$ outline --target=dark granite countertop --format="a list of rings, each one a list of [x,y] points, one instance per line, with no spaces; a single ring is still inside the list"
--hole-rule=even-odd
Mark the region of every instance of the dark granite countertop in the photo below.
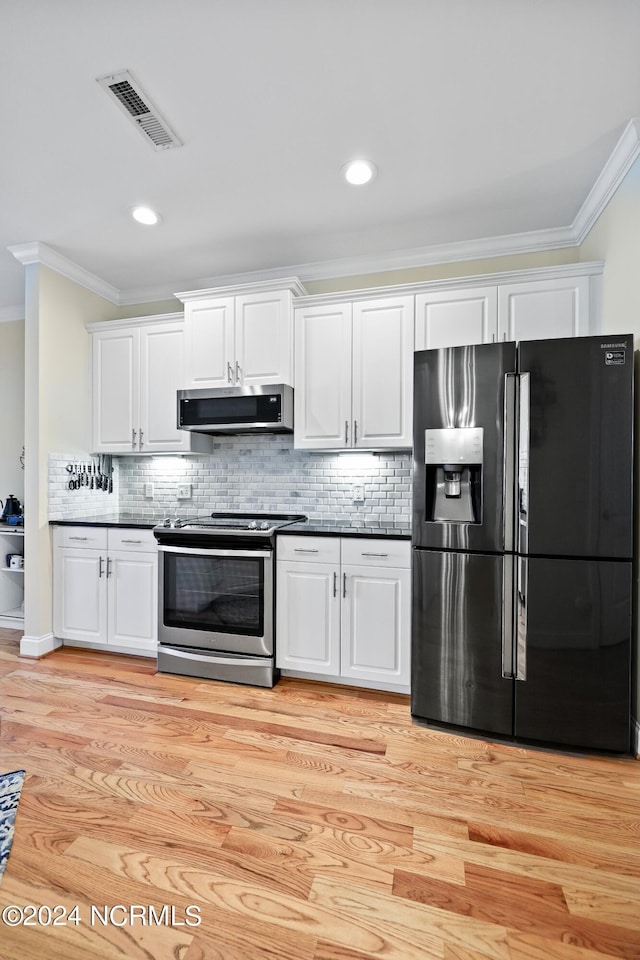
[[[363,523],[359,525],[352,523],[341,523],[336,520],[319,521],[313,519],[308,521],[295,523],[278,531],[278,536],[297,535],[330,536],[370,538],[378,538],[411,539],[411,529],[406,525],[396,525],[384,526],[374,523]]]
[[[98,514],[60,520],[49,520],[50,525],[96,526],[103,527],[135,527],[151,529],[165,517],[159,514],[154,516],[122,512],[117,514],[105,515]]]
[[[279,531],[277,536],[292,535],[306,535],[375,538],[387,537],[411,540],[411,531],[407,525],[383,525],[372,523],[342,523],[337,519],[324,521],[314,520],[295,523]],[[104,527],[137,527],[151,529],[164,518],[164,514],[148,515],[123,512],[110,515],[98,514],[80,517],[49,521],[51,525],[95,526]]]

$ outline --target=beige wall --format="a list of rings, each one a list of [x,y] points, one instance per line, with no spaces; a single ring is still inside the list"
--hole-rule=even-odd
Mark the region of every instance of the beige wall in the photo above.
[[[22,501],[24,500],[24,472],[19,461],[24,441],[24,344],[25,326],[23,320],[14,322],[0,323],[0,498],[4,501],[7,495],[12,493]]]
[[[20,647],[25,651],[52,632],[52,585],[50,529],[48,523],[48,460],[50,452],[87,453],[90,441],[89,336],[85,329],[85,322],[111,317],[114,305],[42,265],[32,264],[25,267],[25,435],[26,457],[25,486],[25,603],[25,639]]]
[[[581,261],[600,259],[605,261],[602,296],[602,323],[604,331],[611,334],[633,333],[636,351],[640,346],[640,285],[638,281],[638,265],[640,261],[640,157],[629,171],[606,208],[581,246],[579,252]],[[640,656],[636,655],[633,671],[633,714],[640,722]],[[640,390],[636,392],[636,460],[640,459]],[[640,543],[640,528],[636,521],[635,548],[637,557]],[[637,609],[640,609],[640,594],[636,580]],[[636,462],[636,499],[638,499],[638,466]],[[638,356],[636,352],[636,366],[638,366]]]
[[[507,271],[531,269],[577,262],[579,258],[577,248],[563,248],[557,250],[527,254],[514,255],[386,271],[379,273],[337,278],[319,281],[303,281],[308,294],[313,295],[405,283],[415,283],[445,279],[488,274]]]

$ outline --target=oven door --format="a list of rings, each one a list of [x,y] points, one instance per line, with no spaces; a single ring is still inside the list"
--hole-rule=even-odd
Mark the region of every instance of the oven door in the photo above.
[[[159,643],[169,645],[257,656],[272,657],[274,649],[273,632],[273,551],[268,546],[257,549],[222,549],[161,545],[159,549]]]

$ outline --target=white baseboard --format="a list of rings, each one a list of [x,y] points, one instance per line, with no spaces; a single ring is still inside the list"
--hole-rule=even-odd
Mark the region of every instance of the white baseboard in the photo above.
[[[97,652],[113,653],[154,659],[157,659],[157,645],[154,644],[148,647],[135,646],[110,644],[97,644],[91,641],[73,640],[65,640],[63,641],[57,641],[58,645],[62,645],[66,648],[77,648],[93,650]]]
[[[39,658],[62,646],[62,641],[54,637],[52,633],[48,633],[39,637],[32,637],[24,635],[20,641],[20,656],[32,658]]]
[[[632,717],[632,751],[640,760],[640,721]]]
[[[369,689],[410,695],[410,687],[407,685],[403,685],[365,680],[361,680],[345,677],[335,677],[303,671],[294,671],[286,669],[282,669],[280,674],[284,677],[288,677],[298,679],[305,679],[335,684],[342,686],[351,686],[363,689]]]

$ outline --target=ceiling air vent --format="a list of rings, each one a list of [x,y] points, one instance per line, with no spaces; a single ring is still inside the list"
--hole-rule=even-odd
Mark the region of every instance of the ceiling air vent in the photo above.
[[[123,71],[119,73],[97,78],[97,82],[110,94],[148,142],[152,144],[155,150],[164,150],[182,145],[160,113],[141,89],[129,71]]]

